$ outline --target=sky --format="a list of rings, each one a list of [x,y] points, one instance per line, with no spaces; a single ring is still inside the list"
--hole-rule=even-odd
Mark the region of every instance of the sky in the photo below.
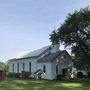
[[[45,46],[51,45],[51,43],[49,39],[50,36],[49,36],[52,32],[54,28],[54,23],[56,26],[56,28],[57,30],[64,21],[65,20],[68,13],[72,13],[76,10],[80,10],[80,8],[85,8],[86,6],[90,6],[90,0],[0,0],[0,61],[2,62],[6,62],[11,58],[15,56],[20,52],[24,51],[29,49],[38,48]],[[62,51],[64,49],[62,45],[61,44],[60,48]]]

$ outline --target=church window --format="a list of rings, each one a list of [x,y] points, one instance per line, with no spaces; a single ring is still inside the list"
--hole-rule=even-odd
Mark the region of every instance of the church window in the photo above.
[[[43,69],[44,73],[46,73],[46,66],[44,64]]]
[[[19,72],[19,62],[17,65],[17,72]]]
[[[57,64],[56,67],[56,74],[58,74],[59,68]]]
[[[14,71],[14,62],[13,64],[13,73]]]
[[[25,71],[25,63],[23,63],[23,71]]]
[[[66,59],[66,55],[62,56],[65,58],[63,59]]]
[[[62,55],[62,59],[66,59],[66,55]]]
[[[29,72],[31,72],[31,62],[29,62]]]

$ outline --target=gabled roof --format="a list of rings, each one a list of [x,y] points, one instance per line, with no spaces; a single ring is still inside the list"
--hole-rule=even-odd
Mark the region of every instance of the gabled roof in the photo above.
[[[9,60],[17,59],[28,58],[32,57],[36,57],[40,55],[44,52],[50,48],[50,46],[47,46],[37,49],[30,50],[24,51],[18,54],[14,57],[11,59]]]
[[[51,53],[47,55],[43,58],[39,59],[38,62],[50,62],[55,59],[55,58],[67,50],[62,50],[64,51],[59,51],[55,53]]]
[[[34,71],[34,74],[42,73],[43,75],[44,71],[42,69],[38,69],[35,73]]]

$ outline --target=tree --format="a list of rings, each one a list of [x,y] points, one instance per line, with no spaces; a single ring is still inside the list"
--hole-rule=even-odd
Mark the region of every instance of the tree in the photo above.
[[[2,70],[4,63],[2,62],[0,62],[0,70]]]
[[[54,44],[59,44],[59,38],[56,30],[55,30],[50,34],[50,38],[49,38],[53,45]]]
[[[0,62],[0,70],[4,69],[7,73],[8,72],[9,66],[10,65],[3,63],[5,62]]]
[[[73,12],[75,13],[69,14],[68,15],[66,18],[66,19],[62,25],[61,23],[61,26],[58,30],[58,32],[59,42],[66,46],[67,47],[71,48],[71,51],[75,56],[74,60],[76,60],[75,62],[79,65],[84,66],[82,65],[86,65],[90,66],[90,11],[89,7],[85,7],[87,8],[82,8],[78,11]]]

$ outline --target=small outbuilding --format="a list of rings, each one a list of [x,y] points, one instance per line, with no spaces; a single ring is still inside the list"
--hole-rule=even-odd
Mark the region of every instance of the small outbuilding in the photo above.
[[[43,78],[44,73],[45,74],[42,69],[37,70],[34,74],[36,74],[36,79],[39,80],[37,79],[42,80]]]

